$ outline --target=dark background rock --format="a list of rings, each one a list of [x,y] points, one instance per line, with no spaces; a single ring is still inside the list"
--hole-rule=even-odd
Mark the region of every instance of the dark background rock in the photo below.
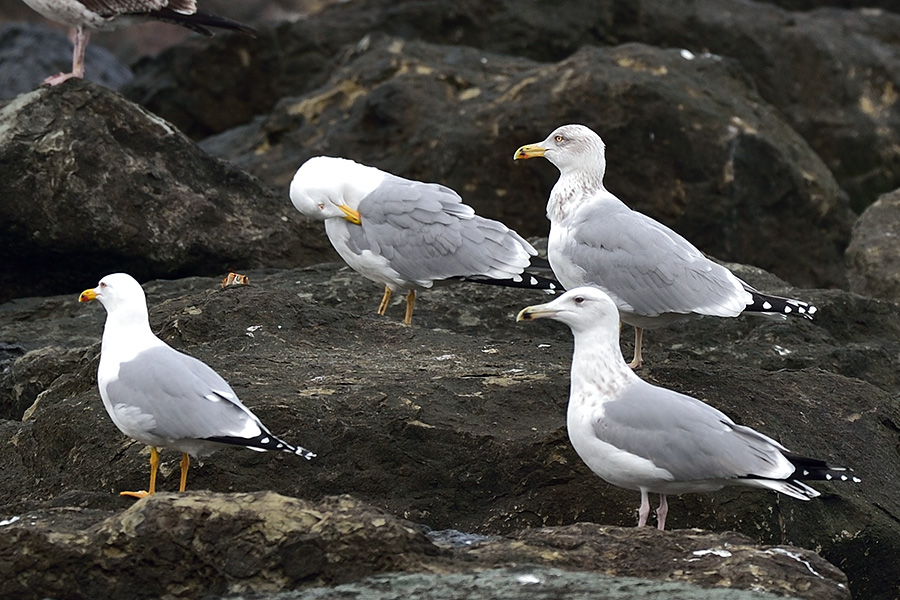
[[[72,42],[61,32],[39,24],[12,23],[0,26],[0,100],[7,100],[32,90],[42,84],[44,79],[59,72],[70,72],[72,67]],[[99,44],[88,45],[85,55],[86,78],[114,90],[118,89],[133,78],[131,71],[110,52]]]
[[[243,172],[205,154],[169,124],[111,92],[85,82],[71,81],[54,88],[43,88],[9,103],[0,113],[0,262],[5,265],[0,276],[0,301],[13,297],[69,292],[108,273],[125,270],[140,279],[218,272],[251,267],[309,264],[328,244],[318,226],[291,223],[293,208]]]
[[[268,117],[203,142],[203,149],[233,162],[288,195],[286,189],[298,165],[315,154],[342,155],[407,177],[443,183],[455,189],[480,213],[500,220],[524,235],[546,234],[545,204],[559,171],[544,160],[516,164],[510,159],[518,145],[540,141],[560,123],[590,121],[607,142],[607,187],[632,207],[660,218],[706,251],[723,259],[759,265],[793,282],[811,286],[841,285],[844,274],[842,259],[853,217],[826,167],[804,142],[759,98],[734,61],[705,57],[686,58],[681,53],[632,44],[606,49],[586,47],[559,63],[550,65],[472,50],[376,36],[353,52],[323,85],[303,96],[285,98]]]
[[[855,224],[851,241],[847,249],[849,288],[860,294],[897,301],[900,297],[900,236],[900,190],[884,195],[877,201],[866,209]]]
[[[252,91],[245,113],[267,114],[281,97],[309,92],[309,69],[374,32],[435,43],[469,46],[490,52],[548,62],[560,61],[587,45],[610,46],[637,41],[664,48],[686,49],[699,56],[707,52],[736,60],[756,84],[763,99],[781,111],[787,121],[819,153],[859,212],[884,192],[900,187],[896,90],[900,88],[900,15],[888,11],[827,9],[793,13],[773,5],[749,0],[602,2],[580,0],[555,5],[551,16],[542,0],[511,1],[469,0],[448,4],[439,0],[397,3],[390,0],[368,0],[330,5],[310,18],[268,29],[254,45],[222,37],[201,46],[168,50],[156,61],[140,65],[130,95],[197,138],[235,126],[231,112],[218,117],[219,125],[210,122],[218,97],[215,93],[185,94],[186,89],[208,86]],[[232,45],[248,48],[245,62],[236,61]],[[194,64],[214,68],[218,77],[205,76]],[[640,154],[640,147],[626,148],[627,155]],[[585,112],[586,125],[593,126],[592,115]],[[311,62],[292,68],[305,57]]]
[[[373,316],[381,291],[344,267],[324,266],[298,270],[249,272],[252,285],[222,289],[212,277],[147,283],[153,328],[167,341],[216,367],[273,432],[319,453],[309,464],[293,456],[224,449],[190,472],[188,490],[241,491],[268,490],[312,500],[348,492],[387,511],[437,529],[503,534],[527,528],[586,522],[633,526],[639,494],[608,486],[591,474],[570,448],[564,426],[571,348],[570,332],[556,323],[515,324],[512,317],[525,304],[543,301],[543,294],[464,284],[421,294],[412,328],[401,325],[399,300],[384,318]],[[895,305],[842,292],[786,290],[775,279],[747,270],[741,276],[764,289],[815,301],[821,320],[703,319],[648,334],[643,378],[709,401],[739,421],[773,436],[793,450],[854,468],[861,484],[816,484],[824,496],[806,503],[762,491],[731,488],[712,494],[690,494],[670,499],[670,526],[739,531],[764,544],[790,544],[813,549],[847,573],[855,598],[894,598],[900,586],[890,567],[900,553],[899,507],[895,492],[900,471],[900,403],[897,399],[900,316]],[[5,461],[0,477],[0,513],[9,515],[42,506],[71,506],[118,511],[132,503],[115,493],[147,486],[147,449],[118,433],[97,396],[95,375],[104,310],[77,304],[77,292],[65,297],[21,300],[3,305],[0,339],[17,339],[26,352],[48,345],[71,350],[47,352],[47,370],[58,375],[38,397],[25,422],[11,421],[0,432]],[[174,490],[178,480],[177,453],[164,450],[159,490]],[[11,358],[1,369],[38,377]]]

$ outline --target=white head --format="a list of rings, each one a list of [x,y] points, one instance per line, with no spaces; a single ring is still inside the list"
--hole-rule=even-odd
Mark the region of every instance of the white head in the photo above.
[[[599,172],[601,179],[606,167],[605,154],[605,145],[600,136],[586,126],[575,124],[561,126],[553,131],[545,140],[536,144],[526,145],[519,148],[514,155],[515,160],[543,157],[550,161],[564,174],[571,171],[594,172]]]
[[[103,305],[110,317],[115,315],[129,321],[148,320],[146,297],[141,285],[130,275],[123,273],[115,273],[103,277],[96,288],[86,290],[82,292],[79,298],[79,302],[89,302],[97,299]]]
[[[579,287],[568,291],[551,302],[527,307],[520,311],[517,316],[517,321],[531,320],[543,318],[550,318],[564,323],[569,326],[576,335],[582,332],[594,329],[607,333],[611,333],[615,340],[618,340],[619,312],[613,300],[603,291],[594,287]]]
[[[375,168],[360,164],[349,159],[320,156],[307,160],[296,172],[290,186],[290,197],[293,205],[300,213],[315,219],[345,218],[346,212],[339,209],[341,205],[357,210],[361,200],[374,190],[384,179],[385,173]]]

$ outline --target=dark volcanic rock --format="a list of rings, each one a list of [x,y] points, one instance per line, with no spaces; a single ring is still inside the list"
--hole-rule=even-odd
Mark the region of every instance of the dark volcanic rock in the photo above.
[[[773,5],[749,0],[644,0],[637,2],[575,0],[555,5],[551,12],[542,0],[463,0],[449,4],[441,0],[406,1],[364,0],[335,4],[308,19],[276,25],[254,42],[224,38],[172,50],[140,66],[130,95],[196,137],[229,128],[253,115],[267,113],[281,97],[305,93],[315,88],[330,60],[374,31],[410,39],[478,48],[491,53],[526,57],[545,62],[561,61],[587,45],[610,46],[634,41],[665,48],[687,49],[699,56],[707,52],[736,60],[754,81],[763,100],[776,107],[826,162],[859,211],[879,194],[900,187],[900,129],[896,89],[900,89],[900,15],[883,10],[842,10],[833,8],[793,13]],[[626,157],[641,153],[640,144],[623,148]],[[590,126],[599,125],[588,111],[582,119]],[[234,89],[246,105],[233,107]],[[228,102],[231,110],[219,111],[220,102]],[[216,90],[232,90],[223,98]]]
[[[567,443],[564,420],[571,352],[571,333],[557,323],[514,324],[514,314],[524,305],[544,301],[542,294],[461,284],[421,294],[412,327],[403,327],[397,302],[384,319],[373,315],[382,290],[345,268],[323,266],[301,270],[250,272],[251,285],[221,289],[214,278],[148,283],[152,325],[164,339],[215,367],[273,431],[320,454],[309,463],[293,456],[224,449],[190,472],[188,490],[241,491],[266,490],[312,500],[347,492],[392,513],[435,528],[495,534],[580,522],[633,526],[639,494],[606,485],[586,469]],[[690,494],[670,499],[670,526],[739,531],[762,544],[790,544],[815,550],[847,573],[855,597],[880,600],[896,597],[900,582],[892,566],[900,552],[899,505],[895,492],[900,476],[900,402],[896,397],[900,350],[900,317],[896,305],[836,291],[793,291],[760,274],[740,269],[739,276],[768,291],[809,299],[821,307],[819,320],[703,319],[647,333],[645,379],[708,400],[739,421],[777,438],[792,450],[853,468],[861,484],[815,484],[824,496],[806,503],[759,490],[731,488],[712,494]],[[52,383],[40,393],[25,422],[6,421],[0,429],[4,466],[0,473],[0,505],[5,516],[51,505],[110,510],[131,506],[115,492],[146,487],[147,450],[120,434],[101,407],[95,380],[98,341],[104,310],[77,304],[75,294],[66,297],[20,300],[0,310],[0,341],[14,341],[31,354],[46,345],[70,349],[45,352],[46,374],[34,372],[38,361],[11,355],[0,367],[12,374],[3,387],[19,385],[18,375]],[[177,453],[164,450],[159,489],[177,488]]]
[[[209,157],[166,122],[112,92],[85,82],[72,80],[58,87],[41,89],[15,99],[0,112],[0,261],[4,266],[0,278],[0,299],[73,291],[109,272],[128,271],[139,279],[218,273],[234,268],[307,264],[328,245],[319,227],[294,225],[295,213],[286,200],[265,190],[252,178],[221,161]]]
[[[810,148],[757,96],[734,62],[711,56],[694,56],[634,44],[608,49],[586,47],[562,62],[550,65],[473,50],[377,37],[350,54],[324,85],[302,96],[284,99],[270,116],[203,142],[203,149],[228,159],[284,192],[301,162],[316,154],[341,155],[405,176],[450,185],[482,214],[500,220],[525,235],[546,234],[545,203],[559,172],[545,160],[516,165],[510,158],[519,145],[541,140],[560,123],[589,121],[607,143],[607,187],[632,207],[659,218],[706,251],[720,258],[758,265],[796,283],[833,286],[844,282],[843,257],[853,218],[828,170]]]
[[[858,293],[896,301],[900,299],[900,266],[898,260],[900,251],[900,189],[883,196],[865,210],[855,224],[851,240],[846,252],[848,260],[848,281],[850,289]]]
[[[579,571],[695,583],[705,587],[725,587],[772,592],[817,600],[842,600],[849,597],[844,575],[813,552],[790,547],[759,547],[740,535],[689,531],[666,535],[651,529],[600,527],[590,524],[533,530],[507,538],[487,539],[470,548],[442,549],[432,543],[421,528],[345,496],[326,498],[317,503],[267,493],[245,494],[201,494],[160,494],[136,503],[132,508],[110,515],[98,510],[58,509],[42,510],[4,521],[0,529],[0,595],[24,599],[57,598],[176,598],[241,593],[262,593],[311,585],[335,585],[382,572],[452,572],[511,565],[542,564]],[[684,586],[669,585],[659,588],[689,599],[725,597]],[[391,579],[383,579],[380,588],[389,587]],[[643,586],[657,587],[646,579]],[[540,583],[532,578],[523,583]]]

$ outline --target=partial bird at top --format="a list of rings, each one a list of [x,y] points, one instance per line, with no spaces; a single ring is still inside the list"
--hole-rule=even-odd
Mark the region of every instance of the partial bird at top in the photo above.
[[[830,466],[823,461],[794,454],[773,439],[748,427],[739,425],[722,412],[692,397],[648,383],[636,375],[625,363],[618,347],[618,309],[608,295],[593,286],[571,289],[552,302],[525,308],[517,316],[518,321],[548,318],[565,323],[573,331],[574,343],[567,414],[567,433],[575,451],[593,472],[611,484],[642,492],[638,526],[646,525],[650,512],[649,493],[659,493],[658,529],[664,530],[668,508],[666,495],[717,490],[729,484],[769,489],[804,501],[816,497],[821,493],[802,482],[808,480],[859,482],[846,468]]]
[[[74,31],[74,44],[72,72],[59,74],[46,78],[45,83],[56,85],[71,78],[82,78],[84,74],[84,56],[91,30],[107,30],[144,20],[157,20],[182,25],[204,35],[212,35],[208,27],[231,30],[251,35],[255,35],[255,30],[242,24],[197,9],[196,0],[23,0],[33,9],[50,20],[72,27]]]
[[[584,125],[565,125],[556,129],[542,142],[520,147],[513,156],[517,160],[544,156],[560,170],[560,176],[553,188],[547,206],[547,215],[551,224],[548,245],[548,257],[554,274],[567,290],[588,284],[604,290],[617,305],[622,321],[635,327],[635,348],[631,368],[641,367],[642,329],[659,327],[693,316],[735,317],[744,312],[800,316],[811,319],[818,309],[806,302],[761,293],[738,278],[725,267],[711,260],[681,235],[644,214],[632,210],[605,188],[603,181],[606,169],[605,144],[597,134]]]
[[[327,235],[335,249],[348,265],[369,279],[386,287],[377,314],[384,315],[392,294],[399,291],[407,293],[405,323],[410,324],[417,290],[429,289],[436,283],[462,280],[488,284],[549,290],[557,289],[556,282],[524,272],[537,252],[526,240],[500,222],[480,217],[452,190],[442,185],[411,180],[347,159],[320,156],[309,159],[297,170],[290,187],[290,198],[296,209],[306,216],[324,221]]]

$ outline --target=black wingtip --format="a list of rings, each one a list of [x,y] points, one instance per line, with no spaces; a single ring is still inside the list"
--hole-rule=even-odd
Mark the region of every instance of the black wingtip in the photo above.
[[[534,289],[543,290],[553,294],[565,291],[564,287],[556,280],[532,274],[526,272],[521,274],[520,279],[497,279],[479,275],[467,276],[456,278],[460,281],[470,282],[479,284],[528,289]]]
[[[208,27],[232,31],[256,38],[258,33],[255,29],[240,23],[208,12],[198,11],[192,14],[182,14],[167,7],[147,13],[147,15],[158,20],[183,26],[203,35],[208,36],[213,35]]]
[[[795,472],[791,475],[791,479],[806,481],[840,481],[845,482],[860,483],[861,479],[855,476],[851,470],[844,467],[835,467],[823,461],[789,453],[785,453],[785,457],[795,466]]]
[[[246,438],[225,436],[205,438],[209,441],[232,445],[243,446],[254,450],[267,451],[280,451],[289,452],[309,460],[317,456],[314,452],[300,446],[294,446],[269,433],[265,433],[253,438]]]
[[[753,312],[791,316],[797,316],[812,320],[818,311],[817,307],[804,301],[765,294],[751,289],[752,303],[745,308],[743,312]]]

